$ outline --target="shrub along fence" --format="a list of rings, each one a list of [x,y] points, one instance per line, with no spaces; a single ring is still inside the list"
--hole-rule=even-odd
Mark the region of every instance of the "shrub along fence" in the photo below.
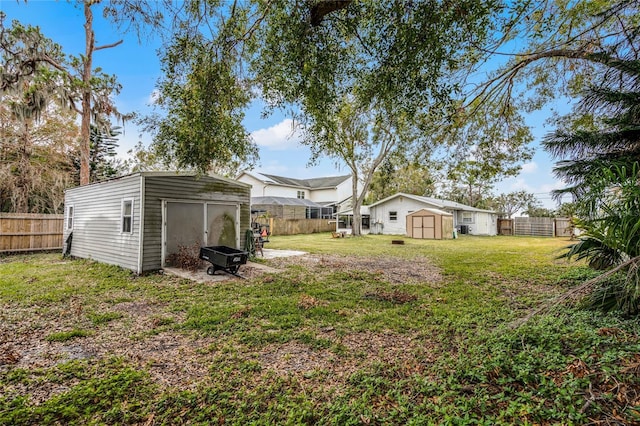
[[[61,250],[63,245],[63,223],[64,219],[63,215],[43,214],[9,213],[0,213],[0,253],[15,252],[22,252],[46,250]]]

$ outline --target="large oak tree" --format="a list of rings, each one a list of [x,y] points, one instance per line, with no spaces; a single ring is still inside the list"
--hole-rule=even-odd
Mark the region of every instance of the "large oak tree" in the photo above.
[[[444,111],[456,86],[454,75],[471,57],[469,48],[483,41],[492,24],[491,15],[498,6],[497,2],[413,0],[351,0],[331,1],[309,0],[255,0],[224,2],[190,0],[180,4],[177,15],[182,18],[167,48],[163,63],[166,76],[160,84],[160,105],[169,113],[154,122],[157,131],[156,142],[181,163],[205,171],[224,154],[230,159],[251,160],[255,152],[242,125],[243,112],[253,99],[258,98],[267,104],[266,113],[278,108],[293,116],[303,134],[302,143],[311,148],[313,161],[325,156],[334,157],[353,172],[355,160],[364,171],[365,190],[371,175],[383,159],[404,142],[402,132],[421,123],[437,109]],[[346,110],[367,116],[363,138],[355,141],[344,131]],[[354,190],[353,205],[356,215],[363,198]],[[352,123],[360,118],[350,117]]]

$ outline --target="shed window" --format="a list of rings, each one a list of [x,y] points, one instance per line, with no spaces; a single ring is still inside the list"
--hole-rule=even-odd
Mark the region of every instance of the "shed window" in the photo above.
[[[462,222],[465,223],[473,223],[473,213],[471,212],[462,212]]]
[[[389,214],[389,220],[392,221],[397,221],[397,211],[390,211]]]
[[[303,191],[297,191],[297,198],[300,199],[305,199],[305,192]]]
[[[74,207],[72,206],[67,206],[67,212],[66,229],[69,230],[73,230],[73,223]]]
[[[133,223],[133,200],[123,200],[122,205],[122,212],[121,229],[122,233],[132,233]]]

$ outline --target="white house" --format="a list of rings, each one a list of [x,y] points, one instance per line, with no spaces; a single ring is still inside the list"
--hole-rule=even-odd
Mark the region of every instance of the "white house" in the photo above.
[[[263,204],[267,197],[276,197],[282,203],[284,199],[291,199],[308,200],[318,205],[332,208],[334,212],[351,207],[352,187],[352,176],[348,175],[301,179],[291,178],[255,172],[243,171],[236,180],[251,185],[251,197]]]
[[[497,213],[492,211],[480,209],[451,201],[402,193],[398,193],[393,195],[368,206],[369,210],[370,233],[406,235],[406,216],[423,208],[438,209],[453,215],[453,226],[459,233],[475,235],[497,235]]]

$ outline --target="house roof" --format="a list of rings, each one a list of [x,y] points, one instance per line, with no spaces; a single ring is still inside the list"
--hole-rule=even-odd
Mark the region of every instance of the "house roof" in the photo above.
[[[263,197],[251,197],[251,205],[274,205],[297,206],[312,207],[316,208],[320,208],[325,207],[312,201],[307,199],[302,199],[285,197],[269,196]]]
[[[334,176],[305,179],[301,179],[291,178],[268,174],[253,172],[245,172],[245,173],[265,183],[297,187],[307,189],[312,189],[334,188],[348,179],[352,175]]]
[[[369,207],[377,206],[398,197],[402,196],[423,203],[433,206],[439,209],[445,209],[475,212],[479,212],[496,213],[493,211],[480,209],[459,203],[453,201],[421,196],[399,192],[395,194],[370,205]]]

